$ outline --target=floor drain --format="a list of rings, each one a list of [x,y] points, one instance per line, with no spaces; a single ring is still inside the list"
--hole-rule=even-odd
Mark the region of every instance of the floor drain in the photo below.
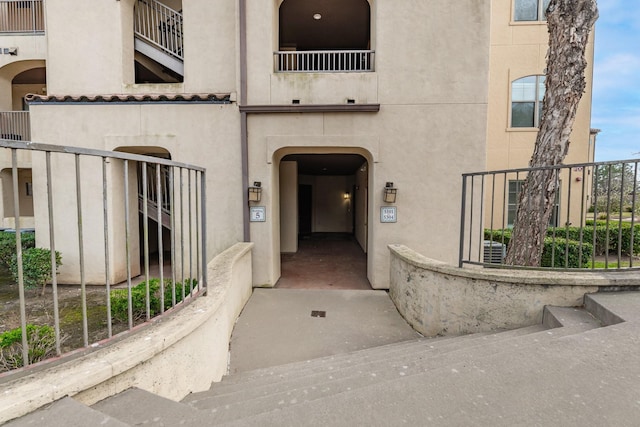
[[[311,317],[322,317],[322,318],[326,317],[326,311],[322,311],[315,310],[311,311]]]

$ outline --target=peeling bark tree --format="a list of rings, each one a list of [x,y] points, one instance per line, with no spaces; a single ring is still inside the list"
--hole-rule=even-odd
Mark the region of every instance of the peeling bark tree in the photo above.
[[[549,37],[549,49],[547,55],[546,87],[538,133],[533,154],[529,164],[530,168],[554,166],[561,164],[568,151],[570,134],[574,123],[578,105],[586,86],[584,72],[586,67],[585,50],[590,32],[598,16],[596,0],[551,0],[547,13]],[[544,238],[553,211],[558,182],[555,170],[535,170],[528,174],[521,192],[513,231],[505,262],[510,265],[540,266]]]

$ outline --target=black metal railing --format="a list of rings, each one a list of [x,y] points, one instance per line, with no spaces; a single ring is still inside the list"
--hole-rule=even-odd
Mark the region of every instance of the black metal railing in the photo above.
[[[557,190],[549,223],[541,250],[542,268],[598,270],[625,269],[640,267],[640,201],[638,197],[639,179],[638,160],[617,161],[575,164],[544,168],[527,168],[481,172],[463,174],[459,263],[460,267],[467,265],[498,266],[503,265],[515,221],[520,195],[525,180],[530,171],[545,169],[550,171]]]

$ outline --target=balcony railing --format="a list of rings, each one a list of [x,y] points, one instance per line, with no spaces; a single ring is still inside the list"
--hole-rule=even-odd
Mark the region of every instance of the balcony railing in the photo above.
[[[43,0],[0,0],[0,33],[44,33],[44,25]]]
[[[183,61],[183,18],[182,13],[171,8],[155,0],[138,0],[135,5],[134,28],[136,37],[140,38],[166,53]]]
[[[326,73],[345,72],[374,72],[374,66],[375,52],[372,50],[348,50],[328,51],[278,51],[274,53],[275,69],[276,72],[322,72]]]
[[[5,112],[0,112],[0,139],[4,139],[18,141],[31,141],[30,128],[30,116],[28,111],[7,111]]]
[[[581,269],[587,271],[618,270],[640,267],[640,200],[638,192],[640,188],[639,160],[576,164],[545,168],[528,168],[464,174],[462,182],[462,204],[459,265],[499,266],[503,264],[514,224],[522,185],[530,171],[543,169],[550,171],[558,191],[541,253],[542,268]]]
[[[35,239],[19,232],[0,232],[5,251],[13,239],[16,256],[11,269],[16,279],[7,279],[4,274],[0,283],[6,296],[15,291],[15,300],[9,299],[3,309],[3,321],[0,332],[18,331],[8,335],[19,337],[16,342],[0,349],[0,372],[21,367],[80,348],[88,349],[101,347],[112,337],[148,323],[154,317],[182,306],[206,291],[206,280],[205,169],[165,159],[132,154],[63,146],[0,140],[0,153],[11,159],[11,176],[13,180],[4,191],[12,195],[16,230],[26,231],[20,225],[20,195],[23,187],[18,185],[18,152],[30,151],[33,164],[33,181],[41,184],[33,189],[36,212],[43,220],[35,230],[40,248],[33,248]],[[146,208],[150,196],[166,201],[171,223],[170,229],[162,226],[162,211],[153,218]],[[38,289],[29,290],[34,284],[33,258],[24,253],[32,249],[49,251],[37,264],[43,296],[37,295]],[[136,182],[140,182],[144,213],[138,216],[136,205]],[[44,316],[33,310],[34,304],[46,307]],[[56,254],[61,252],[62,266],[58,272]],[[139,284],[135,285],[136,271],[140,271]],[[154,189],[153,196],[148,191],[149,187]],[[95,286],[89,286],[89,277]]]

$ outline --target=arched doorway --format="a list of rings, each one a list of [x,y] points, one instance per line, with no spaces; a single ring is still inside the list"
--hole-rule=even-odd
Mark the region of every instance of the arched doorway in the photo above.
[[[169,278],[171,271],[171,247],[172,235],[170,211],[171,200],[170,171],[168,167],[146,163],[135,162],[129,165],[129,191],[133,206],[137,206],[137,229],[131,231],[139,245],[134,245],[132,252],[138,256],[139,264],[134,270],[143,273],[142,265],[144,261],[144,227],[147,227],[149,258],[152,277],[158,277],[159,262],[162,261],[164,276]],[[171,153],[163,147],[145,146],[122,146],[113,150],[128,153],[161,158],[171,160]],[[146,186],[147,205],[145,210],[143,195]],[[159,168],[160,185],[158,188],[157,168]],[[146,176],[146,184],[142,178]],[[143,216],[146,211],[147,217]],[[162,254],[159,253],[162,247]]]
[[[371,289],[367,276],[368,170],[368,160],[360,154],[290,154],[283,157],[280,163],[280,223],[281,277],[275,287],[298,288],[349,289]]]

